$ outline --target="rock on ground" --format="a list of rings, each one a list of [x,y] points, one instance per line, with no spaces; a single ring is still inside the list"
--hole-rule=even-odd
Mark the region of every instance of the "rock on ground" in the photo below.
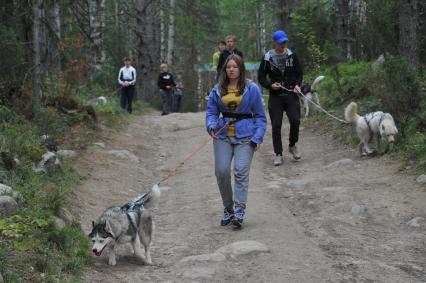
[[[269,252],[270,250],[267,246],[261,243],[256,241],[252,241],[248,240],[249,241],[239,241],[222,247],[217,250],[217,253],[220,253],[226,256],[235,257],[240,255],[244,255],[252,253],[254,253]]]
[[[417,222],[424,219],[423,217],[416,217],[407,222],[407,225],[411,227],[417,228],[420,227],[420,224]]]
[[[135,155],[129,151],[127,150],[112,150],[108,151],[109,154],[122,159],[128,159],[133,162],[135,163],[139,163],[139,158]]]
[[[426,184],[426,174],[422,174],[424,175],[421,175],[416,178],[416,182],[424,184]]]
[[[214,274],[215,273],[215,269],[207,267],[196,267],[189,269],[184,272],[183,275],[184,278],[193,279],[207,279],[211,278]]]
[[[2,184],[0,184],[0,196],[4,195],[8,195],[12,196],[15,200],[19,202],[23,202],[25,200],[21,193],[12,189],[12,188],[6,185]]]
[[[57,153],[58,156],[65,158],[72,158],[76,156],[76,152],[73,150],[58,150]]]
[[[12,197],[8,196],[0,196],[0,216],[4,218],[8,217],[18,212],[19,210],[18,204],[17,203]]]

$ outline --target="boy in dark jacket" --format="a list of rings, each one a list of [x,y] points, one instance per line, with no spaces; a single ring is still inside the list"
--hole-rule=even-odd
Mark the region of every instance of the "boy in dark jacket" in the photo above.
[[[283,161],[282,154],[283,150],[282,145],[281,133],[283,114],[285,111],[290,123],[289,146],[289,151],[295,160],[299,160],[301,157],[296,146],[299,134],[300,116],[300,104],[298,95],[303,77],[303,71],[296,54],[286,47],[288,38],[285,32],[281,30],[277,30],[273,35],[273,42],[275,48],[269,51],[264,55],[258,70],[258,78],[259,82],[264,88],[269,89],[270,93],[268,108],[272,126],[273,145],[275,154],[274,163],[275,167],[281,165]]]
[[[227,58],[232,54],[236,54],[242,58],[243,58],[243,53],[235,47],[236,38],[232,35],[228,35],[226,38],[226,47],[220,54],[220,55],[217,67],[217,74],[220,74],[222,68]]]
[[[173,91],[173,87],[177,86],[176,85],[174,81],[173,76],[172,74],[168,72],[168,65],[166,64],[161,64],[160,68],[161,72],[158,79],[158,86],[160,90],[160,94],[162,99],[163,104],[162,113],[161,115],[165,115],[169,114],[169,108],[170,101],[172,97]]]

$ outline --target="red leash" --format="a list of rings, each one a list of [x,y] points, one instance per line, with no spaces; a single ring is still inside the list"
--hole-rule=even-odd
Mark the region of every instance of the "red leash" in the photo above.
[[[209,138],[188,155],[185,159],[181,162],[172,170],[164,177],[162,178],[158,184],[164,182],[170,178],[176,175],[189,160],[191,159],[202,149],[210,142],[212,138]],[[214,134],[218,134],[230,125],[226,124]]]

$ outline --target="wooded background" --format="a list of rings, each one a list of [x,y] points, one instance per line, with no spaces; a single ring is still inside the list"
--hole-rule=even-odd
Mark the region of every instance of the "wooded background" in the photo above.
[[[168,62],[173,73],[182,73],[186,87],[184,105],[185,111],[196,111],[201,109],[206,90],[211,86],[213,74],[204,75],[205,79],[200,83],[202,75],[194,67],[210,63],[218,41],[230,33],[237,37],[237,47],[244,52],[246,62],[259,62],[263,53],[271,48],[271,33],[278,28],[284,29],[289,35],[289,44],[301,57],[306,73],[314,73],[322,66],[333,66],[341,62],[374,60],[381,54],[388,56],[403,56],[416,70],[422,70],[426,62],[425,2],[418,0],[269,0],[262,1],[246,0],[198,0],[194,1],[182,0],[74,0],[55,0],[9,1],[1,0],[0,51],[0,60],[3,67],[0,72],[0,103],[6,104],[23,92],[34,99],[34,105],[41,104],[45,95],[70,95],[82,85],[95,84],[110,91],[117,89],[116,77],[124,56],[132,57],[138,74],[137,87],[137,97],[154,103],[158,96],[156,82],[161,62]],[[105,95],[99,90],[87,95],[92,96]]]

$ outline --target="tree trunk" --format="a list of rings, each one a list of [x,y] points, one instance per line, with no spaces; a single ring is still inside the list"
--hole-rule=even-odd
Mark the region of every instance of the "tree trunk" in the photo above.
[[[160,39],[158,35],[160,28],[160,24],[158,20],[160,12],[159,2],[147,0],[136,0],[135,4],[136,14],[136,27],[135,32],[138,42],[136,47],[139,65],[138,88],[141,90],[142,98],[149,101],[158,96],[158,92],[156,84],[158,75],[158,67],[160,60],[159,51]]]
[[[121,56],[122,54],[122,40],[120,28],[120,0],[115,0],[115,26],[116,42],[116,46],[117,56]]]
[[[348,60],[352,58],[351,52],[350,37],[351,39],[350,32],[350,19],[349,0],[336,0],[335,4],[336,6],[336,14],[337,36],[337,40],[338,46],[342,52],[342,57]]]
[[[96,73],[102,69],[102,66],[105,60],[105,53],[103,47],[103,32],[105,12],[105,0],[89,0],[89,13],[90,35],[91,42],[92,66],[92,72]]]
[[[168,43],[167,52],[167,62],[169,65],[173,65],[174,44],[175,40],[175,27],[174,23],[175,9],[175,0],[170,0],[169,20],[168,27],[168,40],[167,45]]]
[[[265,25],[266,27],[265,18],[265,4],[263,3],[257,3],[256,16],[257,27],[256,32],[256,55],[259,59],[261,55],[265,53],[266,37],[266,32]]]
[[[34,70],[34,84],[33,88],[37,102],[40,102],[42,95],[42,93],[43,65],[42,67],[44,44],[43,39],[44,35],[43,16],[43,0],[35,0],[33,3],[33,48],[34,56],[33,54]]]
[[[399,21],[400,34],[399,45],[399,51],[400,55],[406,58],[410,64],[417,68],[419,67],[419,56],[418,41],[417,32],[419,21],[419,13],[418,0],[400,0]]]
[[[166,36],[165,29],[165,15],[164,11],[165,7],[165,0],[161,0],[160,3],[160,55],[161,61],[162,63],[166,62],[166,44],[165,40]]]
[[[302,0],[277,0],[279,1],[274,1],[274,8],[276,20],[276,29],[282,29],[287,33],[291,32],[290,20],[289,18],[293,10],[296,6],[298,4],[304,1]]]
[[[51,53],[51,62],[52,66],[51,71],[54,76],[58,77],[59,73],[61,69],[61,56],[59,48],[60,48],[61,32],[60,4],[58,0],[54,0],[51,9],[50,14],[53,32],[52,48]]]

